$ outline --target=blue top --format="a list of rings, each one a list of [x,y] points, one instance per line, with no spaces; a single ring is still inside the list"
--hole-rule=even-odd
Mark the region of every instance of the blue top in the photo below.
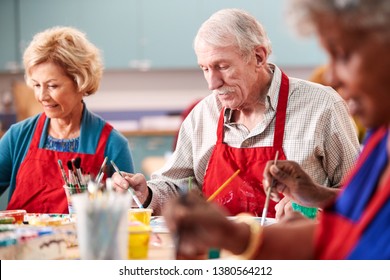
[[[386,151],[386,147],[389,137],[389,131],[386,127],[381,127],[373,133],[369,133],[364,149],[354,169],[345,182],[346,184],[343,190],[336,200],[334,204],[325,209],[321,218],[317,231],[317,252],[320,259],[390,259],[390,178],[385,178],[382,183],[380,180],[384,173],[389,159]]]
[[[388,162],[388,155],[386,151],[386,147],[389,135],[387,133],[369,155],[359,170],[352,179],[347,187],[344,191],[343,195],[338,198],[334,206],[334,210],[353,224],[359,224],[368,207],[378,189],[379,179],[383,173]],[[388,198],[384,204],[364,230],[360,238],[353,249],[350,253],[347,259],[390,259],[390,226],[389,222],[390,216],[390,201]]]
[[[44,148],[48,150],[58,151],[65,152],[77,152],[79,145],[79,137],[70,139],[61,139],[53,138],[52,136],[48,135]]]
[[[12,125],[3,136],[0,140],[0,196],[10,186],[10,190],[8,200],[9,201],[12,195],[16,185],[16,178],[18,170],[26,155],[40,115],[37,115]],[[106,123],[103,119],[89,111],[84,107],[80,131],[79,144],[75,152],[91,154],[94,154],[99,140],[100,133],[95,133],[101,131]],[[127,172],[134,173],[134,166],[129,146],[128,141],[119,131],[112,129],[106,144],[105,155],[116,163],[120,170]],[[40,139],[39,148],[45,148],[48,136],[47,130],[50,120],[48,117],[45,122],[44,129]],[[111,168],[106,175],[110,177],[115,171]]]

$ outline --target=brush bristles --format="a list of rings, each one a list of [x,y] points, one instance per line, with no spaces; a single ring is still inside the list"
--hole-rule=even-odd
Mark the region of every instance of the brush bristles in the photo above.
[[[81,158],[80,157],[76,157],[78,158],[74,159],[73,163],[76,169],[80,169],[81,165]]]
[[[67,165],[68,169],[72,171],[73,170],[73,166],[71,161],[69,160],[67,163]]]

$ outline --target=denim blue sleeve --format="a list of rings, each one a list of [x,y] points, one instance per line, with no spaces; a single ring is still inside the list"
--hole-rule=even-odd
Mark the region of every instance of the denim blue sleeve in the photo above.
[[[106,144],[105,156],[108,156],[109,161],[113,160],[120,170],[126,172],[130,173],[134,173],[134,166],[132,157],[129,144],[127,138],[118,131],[113,129],[110,134],[107,145]],[[115,172],[111,167],[108,176],[110,176]]]

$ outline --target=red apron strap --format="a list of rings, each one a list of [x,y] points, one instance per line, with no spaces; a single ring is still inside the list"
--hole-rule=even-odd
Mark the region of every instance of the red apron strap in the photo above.
[[[274,143],[273,145],[275,149],[279,150],[282,148],[284,136],[286,116],[286,112],[288,99],[289,87],[289,80],[287,76],[282,72],[281,84],[279,94],[277,107],[276,112],[275,128],[274,137]]]
[[[324,213],[323,217],[323,222],[320,227],[320,231],[326,232],[317,235],[329,240],[322,240],[319,246],[323,252],[320,257],[324,259],[332,258],[345,259],[354,247],[364,231],[372,221],[374,217],[380,210],[383,205],[390,197],[390,188],[385,186],[390,186],[390,179],[389,177],[382,186],[378,186],[374,196],[367,206],[365,211],[358,222],[353,224],[345,219],[344,217],[330,213]],[[366,145],[355,167],[347,178],[345,186],[347,186],[366,160],[373,150],[383,138],[387,132],[385,127],[378,129]],[[333,240],[342,231],[347,232],[348,238],[339,237],[337,241]],[[333,225],[327,228],[327,223],[331,224]],[[333,229],[334,233],[329,231]]]
[[[105,123],[105,125],[102,130],[101,133],[98,144],[96,148],[95,154],[96,153],[100,153],[98,152],[102,151],[103,156],[105,153],[106,144],[109,136],[113,128],[109,123]]]
[[[217,129],[217,143],[223,143],[224,133],[224,116],[225,108],[222,108],[219,119]]]
[[[46,117],[45,113],[42,113],[37,122],[36,129],[35,127],[35,132],[33,135],[30,145],[29,152],[31,148],[36,149],[38,149],[42,133],[46,118]]]
[[[276,115],[274,137],[274,142],[273,147],[278,150],[282,149],[285,128],[286,114],[288,100],[289,86],[289,79],[287,75],[282,72],[281,83],[276,111]],[[218,123],[217,132],[217,143],[222,143],[224,134],[224,115],[225,109],[224,111],[224,107],[221,111]]]

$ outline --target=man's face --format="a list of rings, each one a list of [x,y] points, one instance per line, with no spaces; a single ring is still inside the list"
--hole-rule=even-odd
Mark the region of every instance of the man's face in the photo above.
[[[209,88],[213,93],[217,95],[222,105],[222,106],[233,109],[239,109],[246,106],[254,94],[259,95],[256,91],[256,64],[251,60],[247,63],[238,51],[237,47],[232,46],[224,47],[217,47],[209,45],[203,42],[197,44],[195,51],[198,59],[198,63],[203,72]]]

